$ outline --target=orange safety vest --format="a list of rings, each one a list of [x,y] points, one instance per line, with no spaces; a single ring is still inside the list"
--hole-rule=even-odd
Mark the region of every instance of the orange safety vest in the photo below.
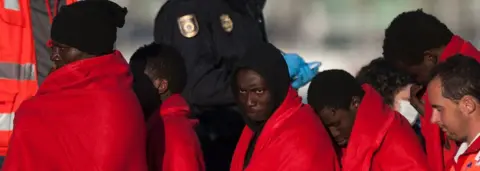
[[[458,163],[457,165],[453,165],[450,169],[450,171],[480,171],[480,153],[472,153],[474,154],[467,155],[462,163]]]
[[[449,171],[480,171],[480,139],[476,138],[463,153],[458,158],[456,162],[454,159],[451,160],[450,165]]]
[[[15,112],[22,102],[35,94],[38,88],[37,81],[36,59],[30,12],[30,0],[0,0],[0,156],[6,155],[9,139],[13,129],[13,120]],[[67,4],[70,4],[77,0],[67,0]]]

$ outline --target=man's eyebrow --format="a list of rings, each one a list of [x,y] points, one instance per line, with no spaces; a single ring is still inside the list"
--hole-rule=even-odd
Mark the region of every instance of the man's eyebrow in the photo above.
[[[432,108],[434,108],[439,109],[440,107],[440,109],[444,107],[436,104],[431,104]]]

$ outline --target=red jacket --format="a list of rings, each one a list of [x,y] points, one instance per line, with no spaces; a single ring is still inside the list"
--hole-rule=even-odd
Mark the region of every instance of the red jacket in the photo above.
[[[119,51],[108,55],[86,59],[69,64],[51,73],[40,87],[36,95],[23,103],[18,110],[14,123],[15,125],[7,157],[3,167],[3,171],[102,171],[146,171],[146,130],[141,108],[135,94],[131,89],[132,79],[128,65]]]
[[[201,147],[198,139],[193,127],[196,123],[195,120],[191,120],[186,117],[190,114],[189,107],[184,98],[177,94],[174,94],[165,100],[161,106],[159,113],[151,116],[148,121],[148,140],[147,148],[149,171],[204,171],[205,169]]]
[[[249,127],[245,127],[236,148],[231,165],[231,171],[311,171],[317,170],[332,171],[339,170],[338,161],[329,135],[318,117],[308,105],[302,104],[301,100],[296,91],[290,88],[289,92],[281,105],[268,120],[263,128],[261,133],[258,138],[252,155],[249,164],[245,170],[243,169],[245,156],[253,133]]]
[[[384,170],[393,171],[429,171],[426,161],[426,156],[414,131],[407,120],[401,115],[383,103],[382,97],[369,85],[365,84],[363,86],[365,94],[357,112],[356,118],[348,145],[342,158],[342,167],[343,171],[380,171]]]
[[[427,93],[425,93],[423,97],[425,104],[425,111],[424,116],[420,116],[421,128],[422,135],[424,136],[427,155],[429,164],[432,170],[433,171],[443,171],[448,162],[453,158],[458,148],[455,142],[451,140],[447,140],[450,146],[450,149],[446,149],[442,143],[446,140],[446,136],[443,133],[435,123],[431,123],[431,119],[433,110],[429,102]],[[444,50],[440,57],[440,62],[444,62],[448,58],[456,54],[460,53],[464,55],[473,57],[479,61],[480,61],[480,52],[469,42],[464,40],[458,36],[453,36],[451,40]]]

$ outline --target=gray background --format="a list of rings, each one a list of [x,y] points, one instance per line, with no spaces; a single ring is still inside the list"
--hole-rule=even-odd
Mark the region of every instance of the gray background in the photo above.
[[[367,63],[372,59],[381,56],[381,46],[385,29],[394,17],[403,11],[414,10],[422,7],[426,13],[430,13],[436,16],[455,32],[476,45],[480,45],[480,19],[480,0],[475,0],[268,0],[264,12],[266,20],[267,33],[270,41],[284,51],[298,53],[308,61],[318,60],[323,63],[321,70],[325,69],[340,68],[355,74],[359,68]],[[127,58],[140,46],[153,41],[153,22],[157,12],[165,1],[161,0],[113,0],[129,9],[126,26],[119,31],[119,37],[117,41],[117,46]],[[300,92],[304,96],[306,88],[301,88]]]

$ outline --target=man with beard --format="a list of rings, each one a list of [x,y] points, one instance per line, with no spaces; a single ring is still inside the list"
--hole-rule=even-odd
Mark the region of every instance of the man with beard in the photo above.
[[[433,110],[431,122],[435,124],[439,125],[449,138],[461,142],[466,142],[459,150],[460,155],[450,160],[447,169],[451,171],[476,170],[480,170],[480,160],[479,156],[480,142],[478,138],[480,134],[480,74],[480,63],[471,57],[460,55],[455,55],[437,66],[434,70],[433,78],[428,85],[428,97]]]

